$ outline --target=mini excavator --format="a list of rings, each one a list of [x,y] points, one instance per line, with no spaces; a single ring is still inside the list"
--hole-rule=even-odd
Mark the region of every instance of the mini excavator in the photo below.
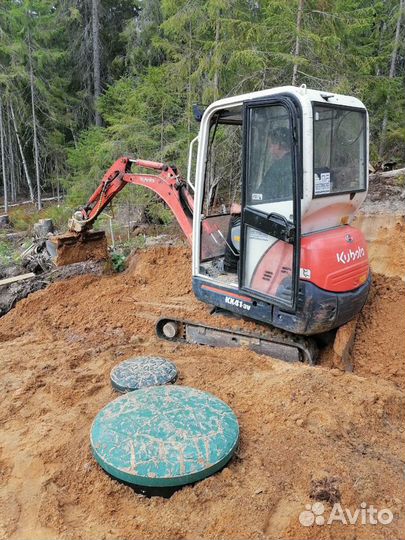
[[[68,242],[83,242],[92,235],[92,224],[110,201],[128,184],[144,186],[157,194],[171,210],[192,247],[192,285],[196,297],[220,311],[254,321],[259,332],[236,331],[167,317],[159,320],[156,327],[158,336],[168,340],[217,346],[245,346],[258,352],[289,361],[316,362],[317,340],[353,319],[366,302],[371,280],[365,239],[360,231],[349,224],[366,196],[368,187],[368,117],[366,107],[357,98],[298,87],[287,86],[223,99],[215,102],[201,114],[199,134],[190,144],[187,179],[183,179],[173,165],[122,156],[109,168],[98,187],[84,207],[75,213],[69,223]]]

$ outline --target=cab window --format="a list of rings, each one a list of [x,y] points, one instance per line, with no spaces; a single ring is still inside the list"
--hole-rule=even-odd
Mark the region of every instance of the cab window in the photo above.
[[[293,197],[293,171],[292,140],[290,118],[287,108],[282,105],[270,105],[250,109],[249,126],[249,153],[247,157],[247,169],[246,202],[248,206],[285,201],[291,201]]]
[[[366,112],[347,108],[322,105],[315,105],[314,113],[314,196],[318,196],[366,190]]]
[[[213,114],[211,120],[206,160],[203,199],[202,204],[200,269],[201,274],[223,281],[229,285],[237,286],[237,271],[239,256],[242,162],[242,105],[228,109],[220,110]]]

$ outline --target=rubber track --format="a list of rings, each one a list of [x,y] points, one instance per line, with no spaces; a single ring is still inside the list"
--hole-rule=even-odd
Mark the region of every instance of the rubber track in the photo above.
[[[219,327],[214,327],[192,321],[178,319],[160,318],[156,324],[156,333],[159,338],[164,340],[196,344],[188,339],[188,330],[190,327],[200,329],[204,329],[223,335],[225,339],[233,338],[240,339],[246,342],[248,348],[255,350],[254,344],[255,340],[261,340],[267,344],[271,344],[285,346],[298,349],[300,360],[310,365],[314,365],[317,359],[318,349],[314,339],[293,334],[271,327],[266,328],[263,332],[250,333],[241,328],[231,329],[226,329]],[[168,323],[174,323],[178,328],[176,335],[172,338],[165,336],[163,332],[163,327]],[[276,354],[264,351],[259,352],[277,358]],[[210,345],[209,341],[205,340],[205,344]],[[219,345],[215,340],[212,345]],[[249,347],[249,339],[252,343]]]

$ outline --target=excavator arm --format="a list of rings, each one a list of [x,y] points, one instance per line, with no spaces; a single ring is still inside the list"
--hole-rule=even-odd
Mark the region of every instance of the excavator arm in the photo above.
[[[75,213],[69,222],[69,231],[77,233],[84,233],[89,230],[94,222],[103,210],[124,187],[128,184],[140,185],[153,191],[165,202],[173,213],[190,244],[192,240],[192,224],[193,198],[187,189],[185,183],[179,176],[175,167],[157,162],[126,157],[121,157],[108,169],[99,185],[83,208]],[[131,172],[131,166],[155,170],[154,174],[135,173]]]
[[[107,243],[104,231],[91,231],[92,225],[103,210],[126,185],[130,184],[142,186],[151,190],[159,196],[171,210],[188,241],[192,245],[194,199],[185,181],[180,177],[175,166],[170,166],[163,163],[127,157],[121,157],[108,169],[100,183],[85,205],[73,215],[68,224],[69,231],[65,234],[53,237],[50,241],[48,250],[57,266],[94,258],[107,258]],[[224,250],[230,214],[213,217],[202,221],[202,231],[201,254],[204,259],[215,257]],[[133,166],[154,171],[154,173],[131,172]]]

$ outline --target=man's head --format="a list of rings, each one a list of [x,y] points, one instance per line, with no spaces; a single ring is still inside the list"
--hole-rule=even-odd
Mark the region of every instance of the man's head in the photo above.
[[[288,128],[283,127],[279,127],[274,129],[270,134],[269,141],[269,148],[270,152],[274,157],[278,159],[282,157],[286,154],[290,152],[291,145],[290,138],[290,133]]]

